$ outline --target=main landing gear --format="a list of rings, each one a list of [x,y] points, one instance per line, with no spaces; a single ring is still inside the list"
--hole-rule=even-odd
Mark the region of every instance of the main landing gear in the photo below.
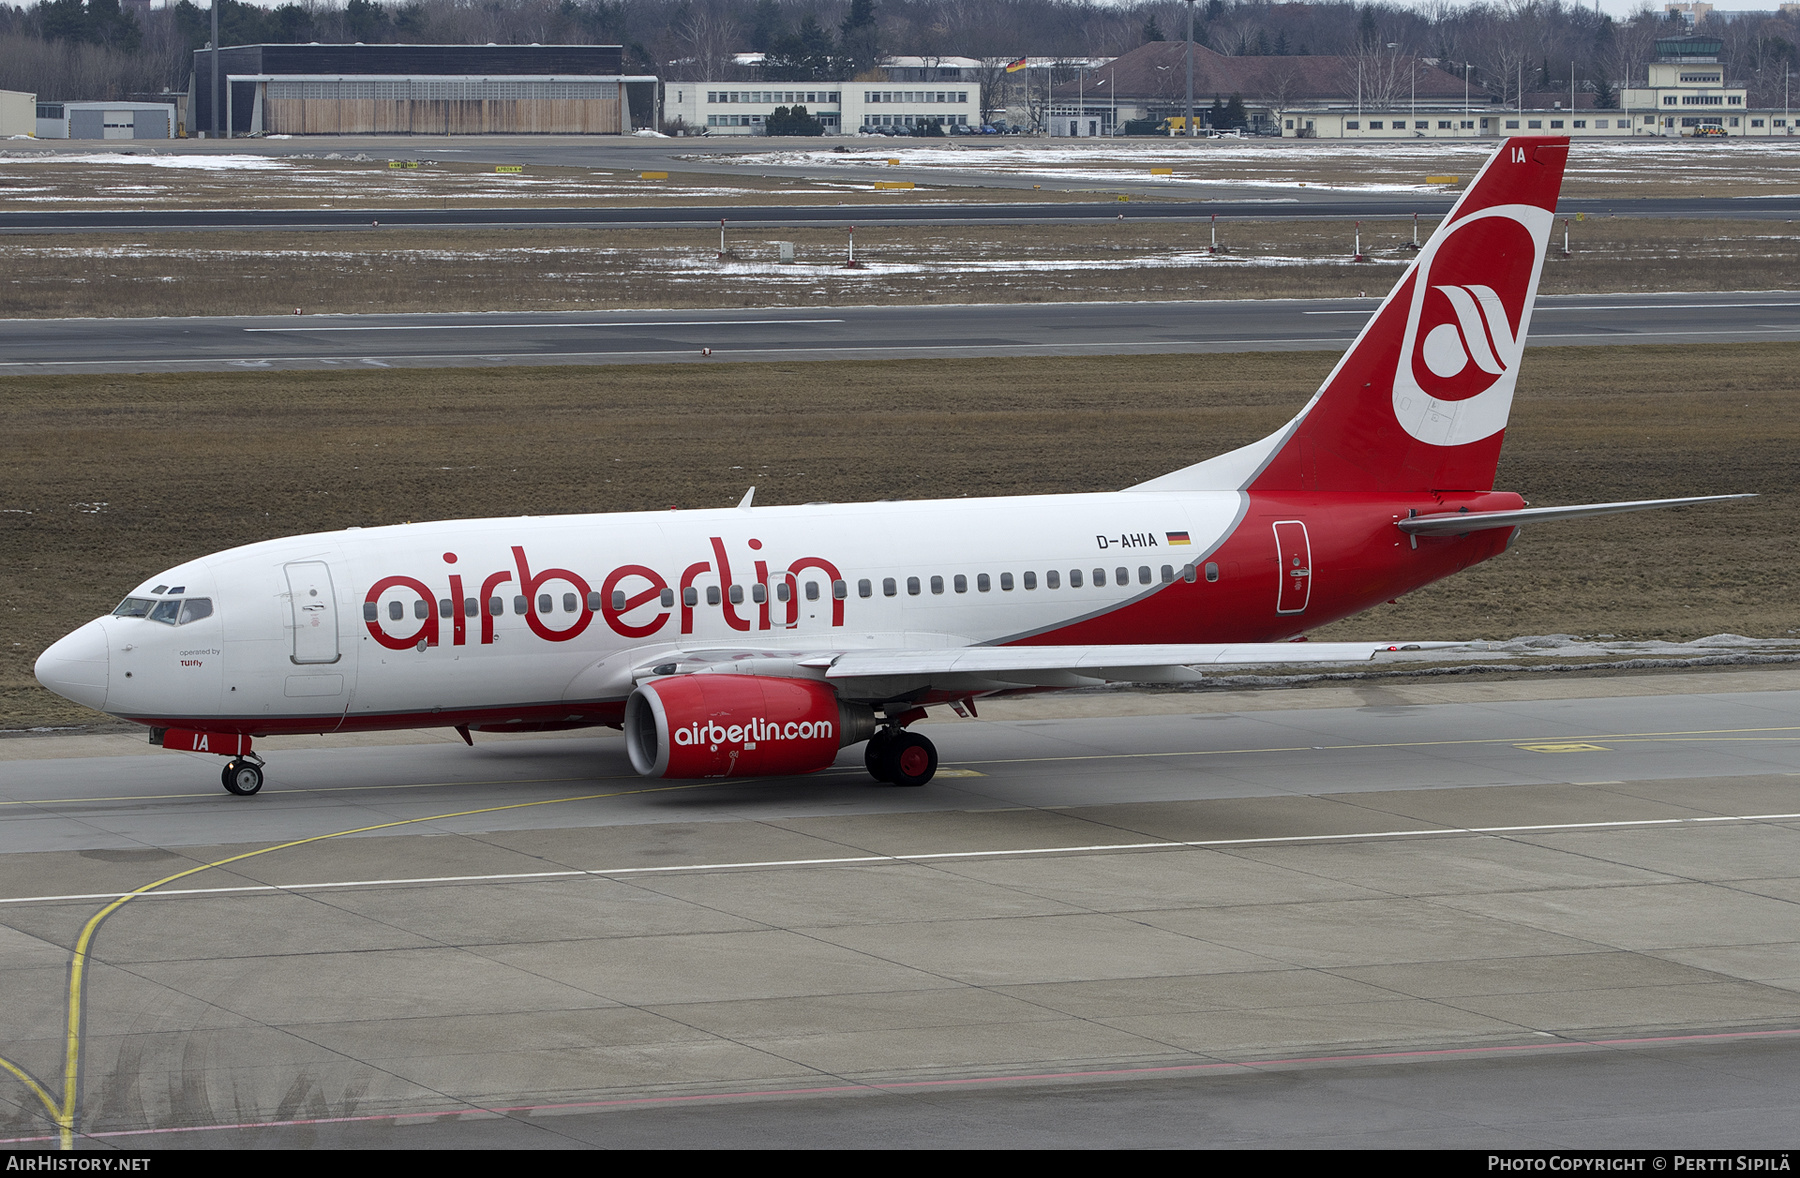
[[[233,757],[223,768],[221,777],[224,788],[236,796],[249,796],[257,794],[265,784],[261,758]]]
[[[876,780],[907,787],[923,786],[931,780],[937,770],[938,758],[935,747],[927,737],[906,730],[889,727],[878,730],[869,740],[865,748],[865,767]]]

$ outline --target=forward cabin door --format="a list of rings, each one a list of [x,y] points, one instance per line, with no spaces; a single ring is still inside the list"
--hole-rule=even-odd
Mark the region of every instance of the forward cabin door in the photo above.
[[[328,566],[322,561],[290,562],[285,568],[289,589],[293,635],[292,662],[297,665],[336,664],[341,657],[336,599]]]
[[[1304,523],[1299,521],[1281,521],[1273,524],[1280,568],[1280,580],[1276,610],[1278,614],[1291,615],[1303,612],[1309,600],[1312,574],[1310,544]]]

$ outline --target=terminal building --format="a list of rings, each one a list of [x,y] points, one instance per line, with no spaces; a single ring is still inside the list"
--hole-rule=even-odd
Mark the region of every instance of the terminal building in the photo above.
[[[823,124],[825,135],[852,134],[865,130],[904,130],[935,122],[949,132],[959,127],[981,127],[981,87],[974,83],[815,82],[793,83],[671,82],[664,87],[664,127],[691,134],[722,135],[759,135],[767,133],[767,119],[778,108],[800,106]]]
[[[1700,34],[1657,39],[1654,60],[1646,66],[1643,84],[1620,88],[1617,108],[1598,108],[1593,92],[1575,91],[1567,95],[1529,94],[1521,109],[1496,109],[1484,95],[1478,103],[1430,101],[1382,108],[1344,104],[1284,109],[1279,114],[1281,136],[1356,139],[1433,138],[1481,138],[1533,133],[1609,139],[1722,135],[1733,137],[1783,137],[1795,134],[1796,119],[1787,109],[1750,109],[1745,87],[1731,84],[1721,56],[1722,39]]]
[[[597,45],[309,45],[263,44],[196,50],[189,89],[190,134],[220,135],[477,134],[620,134],[655,123],[656,77],[624,75],[622,47]]]

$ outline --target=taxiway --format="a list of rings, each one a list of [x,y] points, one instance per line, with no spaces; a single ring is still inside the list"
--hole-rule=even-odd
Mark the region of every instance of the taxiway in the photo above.
[[[1344,349],[1361,329],[1379,299],[1354,299],[880,306],[726,310],[117,319],[0,320],[0,374],[263,370],[357,367],[472,367],[513,365],[985,357]],[[1544,296],[1537,300],[1530,346],[1793,341],[1800,338],[1800,296],[1790,292],[1717,292],[1700,294]],[[1385,286],[1388,270],[1371,274],[1371,286]]]
[[[1779,665],[1752,670],[1503,682],[1378,680],[1304,691],[1155,695],[1103,693],[984,705],[982,720],[931,722],[945,771],[915,792],[872,784],[851,756],[812,778],[673,784],[632,777],[616,735],[457,741],[451,733],[266,742],[272,784],[256,799],[229,798],[210,759],[150,752],[130,736],[9,739],[0,805],[0,1056],[55,1092],[71,1047],[80,1066],[77,1129],[92,1146],[298,1144],[1028,1144],[1080,1139],[1089,1144],[1781,1145],[1792,1131],[1786,1099],[1772,1099],[1800,1046],[1800,672]],[[0,1076],[0,1132],[12,1145],[55,1138],[55,1116],[25,1085]],[[71,949],[81,943],[79,1010],[69,1019]]]

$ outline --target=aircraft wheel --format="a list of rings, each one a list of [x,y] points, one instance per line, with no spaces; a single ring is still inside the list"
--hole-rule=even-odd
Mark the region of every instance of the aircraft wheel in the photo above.
[[[914,787],[926,785],[934,776],[938,762],[935,746],[925,737],[916,733],[902,731],[895,735],[887,747],[883,767],[887,770],[884,779],[898,786]]]
[[[887,764],[888,752],[893,742],[895,734],[894,730],[884,727],[870,737],[865,747],[865,766],[870,775],[877,781],[886,782],[890,780]]]
[[[257,794],[264,785],[264,775],[261,768],[251,761],[234,759],[227,763],[222,772],[222,782],[226,790],[237,796],[249,796]]]

